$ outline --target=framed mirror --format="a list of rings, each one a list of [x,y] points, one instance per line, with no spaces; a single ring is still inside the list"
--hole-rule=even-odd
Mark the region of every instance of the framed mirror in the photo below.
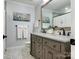
[[[71,22],[70,24],[71,20],[71,10],[72,12],[71,7],[71,0],[50,0],[48,3],[42,6],[42,21],[41,26],[42,24],[41,28],[44,29],[50,29],[48,28],[56,26],[61,27],[71,27]],[[69,22],[69,23],[66,22],[70,21]],[[59,17],[59,18],[58,19],[58,17]],[[60,20],[60,21],[59,22],[59,20]],[[59,25],[59,23],[60,23],[60,24]],[[65,25],[65,23],[66,23],[66,24]]]

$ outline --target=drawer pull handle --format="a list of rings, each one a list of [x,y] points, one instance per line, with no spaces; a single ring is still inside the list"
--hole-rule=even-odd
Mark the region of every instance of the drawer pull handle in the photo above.
[[[47,44],[47,42],[44,43]]]
[[[57,45],[53,45],[54,49],[56,46]]]
[[[40,52],[41,51],[37,52],[40,53]]]

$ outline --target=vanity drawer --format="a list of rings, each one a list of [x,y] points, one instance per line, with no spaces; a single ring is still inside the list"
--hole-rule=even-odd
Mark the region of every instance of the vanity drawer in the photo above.
[[[60,52],[60,43],[59,42],[51,41],[50,45],[52,48],[58,52]]]
[[[39,44],[42,43],[42,37],[38,37],[37,35],[37,40],[36,40]]]
[[[32,35],[31,38],[32,42],[36,41],[36,36]]]
[[[52,48],[52,49],[57,51],[60,52],[60,43],[49,39],[43,39],[43,44],[44,46],[48,46],[48,47]]]
[[[66,43],[68,44],[64,43],[66,44],[61,43],[61,53],[65,54],[69,54],[71,50],[70,44]]]
[[[36,43],[36,48],[37,50],[41,50],[42,48],[42,44]]]
[[[48,46],[50,43],[48,39],[43,39],[43,44],[44,46]]]

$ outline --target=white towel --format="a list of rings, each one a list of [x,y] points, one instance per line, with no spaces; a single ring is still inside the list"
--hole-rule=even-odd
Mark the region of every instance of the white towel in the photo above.
[[[21,27],[17,27],[17,38],[22,38],[22,28]]]
[[[27,39],[28,37],[28,26],[23,26],[19,25],[18,27],[17,25],[17,38],[23,39]]]
[[[23,28],[24,32],[24,38],[27,38],[28,36],[28,28]]]

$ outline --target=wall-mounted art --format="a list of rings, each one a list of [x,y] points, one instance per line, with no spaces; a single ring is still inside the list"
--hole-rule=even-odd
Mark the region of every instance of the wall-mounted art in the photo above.
[[[13,14],[13,20],[16,21],[30,21],[31,17],[31,15],[29,14],[27,14],[15,12]]]
[[[43,23],[50,23],[50,18],[45,16],[44,18],[43,16]]]
[[[45,16],[41,19],[43,19],[42,22],[43,20],[42,24],[42,28],[46,29],[47,28],[50,26],[50,18]]]

